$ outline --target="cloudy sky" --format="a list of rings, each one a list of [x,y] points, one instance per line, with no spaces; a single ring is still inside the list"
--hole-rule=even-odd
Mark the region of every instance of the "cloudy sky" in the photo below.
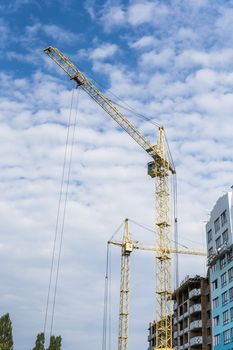
[[[53,332],[63,336],[64,350],[101,348],[106,242],[126,217],[150,227],[154,226],[154,183],[146,174],[146,164],[150,159],[102,110],[83,93],[73,89],[73,84],[42,51],[48,44],[57,47],[70,57],[79,68],[95,80],[110,99],[116,99],[165,127],[178,176],[178,213],[180,242],[191,248],[205,248],[204,222],[217,198],[232,186],[233,108],[232,88],[233,84],[233,1],[213,0],[168,0],[160,1],[132,0],[86,1],[64,0],[50,1],[22,0],[2,1],[0,7],[1,94],[0,99],[0,184],[1,188],[0,209],[0,313],[10,312],[13,323],[16,350],[31,349],[37,332],[43,331],[48,284],[69,115],[72,96],[77,110],[77,116],[68,195]],[[134,252],[132,258],[130,347],[146,349],[148,322],[154,319],[154,298],[155,282],[153,253]],[[112,349],[117,349],[117,332],[120,253],[118,248],[112,247]],[[187,275],[206,273],[204,258],[181,257],[180,280]],[[124,111],[129,119],[154,143],[158,131],[153,124]],[[154,242],[153,234],[130,222],[132,235],[142,242]],[[68,154],[71,150],[73,129],[70,131]],[[61,219],[58,232],[57,249],[59,246]],[[49,308],[48,331],[51,318],[51,307]],[[74,111],[71,116],[73,126],[75,117]]]

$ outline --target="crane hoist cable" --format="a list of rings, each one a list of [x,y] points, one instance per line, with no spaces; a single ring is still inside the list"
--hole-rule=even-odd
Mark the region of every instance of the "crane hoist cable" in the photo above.
[[[65,193],[64,204],[62,216],[61,236],[60,240],[58,256],[57,263],[56,273],[55,284],[53,301],[52,310],[52,315],[50,331],[50,337],[52,334],[53,328],[54,316],[56,300],[58,281],[60,268],[60,264],[62,247],[64,232],[66,214],[67,204],[68,195],[70,180],[71,169],[73,154],[75,135],[76,128],[77,122],[78,109],[79,97],[79,89],[77,89],[76,104],[74,114],[74,119],[72,131],[71,142],[71,146],[69,158],[68,163],[68,169],[66,186]]]
[[[102,350],[106,350],[107,348],[107,331],[108,313],[108,298],[109,292],[108,294],[109,284],[109,251],[110,247],[111,246],[107,245],[106,264],[105,280],[104,293],[104,297],[103,316],[103,321],[102,340]]]
[[[48,290],[46,305],[44,324],[44,334],[46,333],[48,314],[49,305],[51,289],[55,257],[56,246],[58,235],[58,228],[60,213],[61,207],[62,197],[64,182],[66,164],[67,156],[67,152],[69,139],[71,120],[73,106],[74,94],[75,89],[73,88],[72,92],[71,101],[67,126],[67,132],[66,136],[65,149],[63,161],[61,180],[60,185],[59,196],[57,212],[56,219],[55,229],[54,233],[53,246],[51,263],[49,279]]]
[[[157,122],[153,121],[152,118],[150,118],[140,113],[139,113],[131,106],[125,101],[121,98],[115,94],[110,90],[108,90],[106,96],[111,95],[116,99],[120,101],[122,104],[115,102],[117,101],[113,99],[109,99],[109,101],[110,101],[121,108],[122,108],[127,111],[133,113],[134,116],[141,118],[157,127],[161,127],[161,125]],[[104,89],[104,86],[97,81],[89,74],[88,75],[85,71],[85,75],[89,78],[90,81],[95,82],[95,85]],[[81,66],[80,68],[82,68]]]
[[[151,228],[150,228],[143,224],[139,223],[134,220],[129,218],[128,220],[138,226],[145,229],[146,230],[150,232],[154,233],[154,230]],[[176,240],[170,240],[174,243],[179,245],[177,246],[183,247],[181,248],[189,249],[188,246],[182,244],[175,241]]]
[[[69,184],[69,180],[74,142],[75,126],[76,128],[77,116],[78,98],[77,96],[75,119],[73,123],[73,131],[72,135],[71,148],[68,165],[68,177],[69,178],[65,179],[67,165],[68,149],[70,141],[70,137],[72,124],[72,114],[74,102],[74,92],[77,91],[74,86],[72,92],[67,127],[64,156],[63,159],[61,179],[60,184],[58,204],[54,234],[52,253],[47,296],[46,303],[44,323],[44,333],[46,337],[47,326],[48,324],[49,308],[51,296],[53,277],[55,272],[55,284],[53,296],[51,317],[50,332],[50,337],[53,329],[53,325],[55,308],[57,289],[58,280],[60,264],[62,246],[64,230],[65,218],[66,207]],[[60,233],[60,244],[58,241],[59,228],[59,224],[61,216],[62,204],[62,198],[64,194],[65,196],[64,207],[62,217],[62,225]],[[55,261],[57,246],[59,243],[59,249],[56,268],[55,270]],[[67,185],[65,192],[64,190],[65,180]]]

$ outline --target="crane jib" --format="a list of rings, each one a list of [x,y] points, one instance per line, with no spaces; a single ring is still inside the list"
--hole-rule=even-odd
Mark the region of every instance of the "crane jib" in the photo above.
[[[152,146],[150,142],[135,128],[133,124],[128,121],[119,111],[115,105],[100,92],[76,66],[72,63],[68,57],[64,55],[61,51],[56,48],[50,46],[44,49],[44,51],[49,57],[67,73],[71,80],[74,80],[78,86],[79,86],[93,99],[124,129],[153,159],[156,164],[160,167],[164,167],[170,170],[172,174],[175,174],[175,170],[168,161],[163,159],[156,151],[156,146]]]

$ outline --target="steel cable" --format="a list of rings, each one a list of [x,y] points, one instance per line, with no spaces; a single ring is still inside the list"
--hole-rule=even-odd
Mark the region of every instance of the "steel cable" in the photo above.
[[[51,290],[52,281],[54,265],[55,257],[56,246],[58,233],[58,227],[60,214],[62,197],[63,192],[64,180],[65,172],[67,157],[67,152],[69,139],[70,131],[71,120],[73,105],[74,93],[75,89],[73,89],[72,92],[70,108],[68,120],[67,135],[66,134],[65,150],[62,169],[62,173],[60,187],[58,205],[55,228],[53,246],[51,263],[49,279],[48,291],[47,295],[46,306],[45,316],[44,323],[44,333],[46,336],[46,332],[48,317],[48,313],[49,305]]]
[[[71,168],[73,153],[75,134],[77,122],[78,106],[79,99],[79,95],[77,92],[77,98],[75,110],[75,115],[74,119],[72,136],[71,143],[70,158],[69,156],[68,168],[67,181],[65,195],[63,212],[62,217],[62,223],[60,237],[60,241],[58,257],[56,273],[55,284],[54,295],[52,309],[52,316],[51,321],[50,336],[51,336],[53,328],[54,318],[56,299],[58,283],[59,274],[60,270],[60,264],[62,247],[64,232],[66,214],[67,202],[69,188],[70,178]],[[77,89],[76,91],[78,92],[81,90]]]

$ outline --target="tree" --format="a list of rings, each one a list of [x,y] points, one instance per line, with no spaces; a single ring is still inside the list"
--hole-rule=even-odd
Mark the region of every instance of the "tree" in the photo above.
[[[52,336],[50,338],[50,344],[48,349],[46,350],[61,350],[61,346],[62,340],[61,336],[56,336],[58,337]]]
[[[11,320],[9,314],[9,312],[1,317],[0,318],[0,350],[13,350],[13,345],[12,326]]]
[[[41,333],[37,335],[37,340],[36,338],[35,347],[31,350],[45,350],[44,346],[45,338],[44,333]]]

